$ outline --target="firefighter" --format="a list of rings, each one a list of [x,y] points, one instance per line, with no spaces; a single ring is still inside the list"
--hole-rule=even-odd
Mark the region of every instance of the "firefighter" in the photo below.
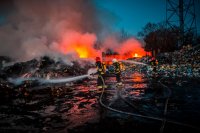
[[[158,64],[158,60],[154,58],[156,57],[153,57],[150,62],[151,66],[153,67],[153,71],[156,72],[156,67]]]
[[[100,57],[96,57],[96,62],[97,72],[98,76],[97,81],[98,88],[104,88],[102,87],[106,88],[106,86],[104,86],[105,82],[105,67],[103,63],[101,62]]]
[[[153,57],[150,62],[151,65],[153,66],[157,66],[158,64],[158,60],[154,57]]]
[[[116,76],[117,85],[122,85],[121,78],[121,68],[120,63],[116,60],[118,59],[113,59],[112,61],[113,63],[115,76]]]

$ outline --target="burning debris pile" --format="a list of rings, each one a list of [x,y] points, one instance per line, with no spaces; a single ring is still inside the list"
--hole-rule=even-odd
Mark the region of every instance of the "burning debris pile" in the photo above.
[[[23,132],[31,131],[36,132],[53,132],[57,131],[70,132],[86,132],[88,128],[94,131],[100,132],[117,131],[111,127],[107,127],[104,122],[105,122],[109,125],[119,125],[119,130],[124,129],[129,130],[136,129],[139,131],[145,126],[157,132],[160,122],[151,121],[136,117],[138,119],[132,119],[132,117],[126,117],[122,114],[118,114],[108,111],[102,111],[102,107],[99,107],[98,99],[102,91],[97,89],[97,85],[95,80],[86,78],[87,79],[75,82],[56,84],[39,84],[38,79],[47,79],[69,77],[85,75],[90,68],[95,67],[92,63],[85,61],[75,61],[70,64],[66,64],[61,61],[56,61],[48,57],[43,57],[38,60],[34,60],[18,63],[8,65],[4,64],[1,70],[1,96],[0,117],[2,117],[0,131]],[[145,63],[141,63],[132,65],[128,63],[138,63],[133,60],[128,60],[125,63],[127,68],[123,75],[124,88],[119,93],[115,86],[115,79],[109,76],[105,83],[109,86],[105,92],[105,96],[102,100],[110,107],[115,108],[126,112],[135,113],[140,113],[143,115],[159,117],[161,118],[163,114],[164,103],[170,92],[167,88],[158,83],[157,79],[162,77],[162,82],[173,87],[172,80],[178,80],[161,75],[153,79],[148,77],[148,73],[146,73],[146,67],[149,67]],[[176,96],[172,94],[168,105],[170,117],[179,121],[181,120],[176,117],[178,111],[182,112],[180,108],[187,108],[181,103],[187,101],[177,93],[183,92],[183,90],[175,88]],[[198,85],[195,79],[194,90],[187,90],[188,93],[195,94],[188,103],[187,106],[200,92],[198,91],[196,95],[195,92]],[[13,84],[9,78],[17,78],[22,77],[26,80],[19,84]],[[123,102],[122,98],[129,102],[130,107]],[[167,129],[174,130],[174,126],[169,126]],[[191,122],[191,118],[185,118]],[[123,96],[120,100],[119,94]],[[190,115],[192,115],[191,107],[190,109]],[[187,131],[192,129],[186,127]],[[130,129],[126,125],[131,125]],[[38,80],[32,80],[33,77]],[[195,109],[199,109],[197,105]],[[196,116],[200,116],[198,112]],[[194,126],[196,123],[195,119]]]
[[[0,123],[0,132],[24,132],[31,131],[36,132],[47,131],[48,123],[53,124],[48,120],[51,119],[55,122],[53,126],[50,126],[50,128],[61,127],[63,128],[64,122],[60,115],[53,115],[52,111],[59,107],[59,105],[53,106],[60,103],[57,98],[71,99],[76,98],[70,94],[77,85],[80,86],[84,84],[86,85],[87,79],[68,83],[54,84],[40,84],[37,79],[44,79],[46,80],[56,78],[64,78],[77,76],[86,74],[90,68],[95,66],[89,61],[74,61],[69,64],[64,63],[62,60],[56,61],[46,56],[38,60],[34,59],[26,62],[11,63],[7,58],[1,58],[2,67],[0,73],[0,116],[1,118]],[[60,109],[63,112],[67,111],[72,108],[71,103],[67,103]],[[19,84],[14,84],[10,79],[14,79],[23,78],[25,80]],[[77,97],[83,95],[78,93]],[[10,120],[13,123],[9,123]],[[27,124],[24,123],[25,120]],[[61,102],[64,103],[64,101]]]
[[[155,132],[160,126],[160,122],[149,121],[140,117],[127,117],[123,115],[123,111],[134,116],[135,112],[147,115],[152,120],[152,116],[158,118],[163,122],[163,129],[167,118],[171,116],[179,120],[177,113],[182,112],[181,107],[185,108],[182,114],[183,116],[185,110],[189,111],[191,117],[194,109],[198,110],[200,101],[198,96],[200,93],[198,89],[199,85],[199,50],[192,51],[191,55],[187,50],[179,51],[171,54],[177,57],[177,60],[167,60],[172,62],[168,67],[165,60],[157,66],[150,67],[143,56],[147,54],[144,49],[141,41],[131,36],[124,39],[120,37],[119,33],[113,33],[109,22],[111,16],[97,8],[93,0],[58,0],[50,2],[46,0],[34,1],[36,0],[12,0],[7,10],[9,11],[3,21],[0,25],[0,40],[1,44],[0,55],[0,132],[72,132],[88,132],[87,128],[100,132],[118,131],[126,129],[127,132],[143,129],[149,131],[146,127],[152,125]],[[90,79],[88,69],[95,67],[91,60],[95,60],[95,57],[100,57],[103,62],[111,68],[104,71],[113,70],[107,75],[105,83],[108,85],[106,90],[97,89],[97,84],[96,79]],[[112,77],[116,75],[113,65],[112,59],[123,61],[125,70],[122,74],[122,79],[121,88],[116,85],[116,80]],[[179,81],[184,84],[183,79],[191,82],[191,79],[183,77],[190,75],[191,71],[195,78],[192,90],[180,87]],[[99,105],[99,98],[107,105],[103,106],[108,109],[112,107],[118,109],[118,114],[104,110]],[[182,95],[183,91],[190,93],[194,96],[186,95],[191,100],[187,102],[187,107],[182,103],[185,103],[185,94]],[[184,78],[179,79],[172,75],[181,72],[179,76]],[[173,88],[174,81],[177,81],[178,85]],[[196,106],[191,108],[189,105],[195,103]],[[161,86],[161,79],[166,84]],[[199,112],[195,112],[196,116],[200,116]],[[189,68],[178,69],[183,66]],[[128,105],[127,99],[132,103]],[[195,120],[193,126],[199,121]],[[174,89],[170,89],[166,85],[168,85]],[[168,129],[174,129],[170,125]],[[168,103],[169,97],[172,102]],[[179,57],[184,57],[180,61]],[[172,68],[175,64],[177,68]],[[188,67],[192,65],[192,70]],[[180,131],[176,127],[175,131]],[[153,72],[155,67],[157,71]],[[170,116],[166,115],[168,111]],[[75,127],[80,126],[80,129]],[[185,120],[192,120],[188,118]]]
[[[120,41],[115,32],[110,31],[110,16],[104,11],[97,9],[93,0],[89,0],[85,1],[81,0],[58,0],[49,2],[45,0],[36,1],[34,0],[15,0],[8,2],[5,6],[8,12],[0,25],[0,41],[1,43],[0,56],[7,56],[0,58],[0,119],[0,131],[19,132],[26,132],[32,130],[36,132],[47,131],[52,128],[62,128],[70,118],[77,122],[78,117],[80,113],[76,114],[76,111],[80,111],[83,118],[82,120],[87,122],[88,118],[93,118],[97,116],[98,110],[97,98],[99,95],[99,91],[94,92],[90,91],[96,89],[96,81],[91,80],[88,83],[88,78],[74,82],[53,84],[52,81],[58,80],[62,80],[67,77],[72,77],[77,76],[88,77],[87,71],[94,66],[91,62],[86,60],[94,59],[98,56],[101,57],[101,53],[109,49],[117,52],[121,55],[128,55],[123,58],[138,56],[143,56],[145,53],[141,42],[133,37],[131,37],[126,40]],[[88,111],[88,108],[92,110],[84,116],[83,114]],[[62,58],[62,60],[56,60],[51,57]],[[100,23],[106,20],[108,17],[108,23]],[[102,14],[107,17],[99,18]],[[42,81],[48,81],[47,85]],[[65,63],[65,59],[70,62]],[[74,117],[68,118],[69,115]],[[25,120],[28,124],[24,123]],[[99,21],[101,18],[103,21]],[[12,60],[6,57],[12,58]],[[77,124],[72,123],[71,125]],[[18,63],[13,63],[15,61]]]
[[[15,76],[27,78],[32,77],[40,77],[44,78],[57,77],[62,77],[79,75],[83,74],[87,72],[88,67],[93,66],[89,63],[87,67],[81,67],[81,65],[80,63],[75,61],[69,64],[67,64],[61,61],[62,60],[58,61],[57,62],[50,58],[50,57],[45,56],[41,58],[38,60],[34,59],[26,62],[15,63],[15,64],[3,67],[1,71],[7,75],[9,77],[15,77]]]
[[[23,92],[24,96],[29,95],[28,92],[30,88],[30,91],[32,87],[39,86],[40,84],[37,79],[52,79],[57,78],[70,77],[87,74],[88,69],[94,66],[93,65],[93,64],[88,61],[82,62],[82,64],[80,64],[80,62],[75,61],[70,64],[67,64],[61,61],[56,61],[46,56],[41,58],[38,60],[34,59],[26,62],[15,63],[11,65],[7,66],[2,66],[1,71],[0,79],[1,85],[1,90],[0,90],[2,95],[1,97],[3,100],[6,96],[7,98],[5,99],[12,99],[12,94],[17,93],[19,93],[15,91],[18,91]],[[10,82],[8,81],[12,81],[13,78],[16,79],[16,82]],[[19,80],[18,82],[18,79],[22,79],[23,77],[23,82]],[[6,93],[5,95],[3,94]]]

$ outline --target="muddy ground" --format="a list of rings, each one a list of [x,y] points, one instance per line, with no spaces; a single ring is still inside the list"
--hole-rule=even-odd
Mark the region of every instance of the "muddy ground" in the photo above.
[[[165,77],[159,75],[155,77],[149,76],[144,72],[139,72],[135,70],[123,74],[123,86],[118,87],[114,77],[106,77],[106,84],[109,86],[106,88],[101,101],[108,107],[121,111],[130,113],[134,115],[128,115],[111,111],[101,105],[99,101],[102,90],[97,88],[95,77],[91,79],[86,79],[73,83],[40,85],[36,83],[27,82],[19,86],[14,86],[5,80],[1,79],[0,116],[0,132],[46,132],[51,133],[55,132],[62,133],[66,132],[71,133],[95,133],[93,132],[102,133],[119,132],[128,133],[133,132],[137,133],[142,132],[166,133],[171,132],[175,132],[179,133],[186,132],[199,132],[200,104],[200,89],[199,79]],[[135,116],[134,114],[139,115],[151,117],[152,118],[146,118]],[[162,120],[156,120],[157,118]]]

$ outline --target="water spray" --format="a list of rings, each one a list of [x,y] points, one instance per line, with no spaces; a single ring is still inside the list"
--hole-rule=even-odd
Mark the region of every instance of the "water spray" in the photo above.
[[[121,60],[122,62],[134,64],[147,66],[149,64],[147,64],[140,62],[129,60]]]
[[[41,82],[46,84],[47,83],[54,83],[52,84],[59,83],[66,83],[80,80],[90,77],[92,73],[93,74],[97,72],[98,71],[94,68],[90,68],[92,69],[89,69],[87,74],[73,77],[67,78],[65,78],[53,79],[44,80]]]
[[[50,84],[48,83],[54,84],[61,83],[65,83],[81,80],[92,76],[90,75],[93,74],[97,72],[98,71],[94,68],[90,68],[92,69],[89,69],[87,74],[73,77],[64,78],[50,79],[38,78],[34,77],[30,78],[20,78],[22,77],[14,79],[10,78],[8,80],[15,85],[21,85],[23,82],[28,81],[36,81],[41,84]]]

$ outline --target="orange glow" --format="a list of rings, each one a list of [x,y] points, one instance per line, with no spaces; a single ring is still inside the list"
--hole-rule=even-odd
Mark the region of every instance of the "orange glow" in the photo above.
[[[134,57],[138,57],[138,55],[139,54],[135,53]]]
[[[102,46],[100,50],[96,50],[94,47],[95,44],[97,39],[95,34],[89,33],[81,33],[73,31],[63,35],[63,37],[60,43],[59,44],[55,44],[54,47],[64,54],[74,55],[72,57],[87,58],[91,58],[93,59],[98,56],[101,57],[103,51],[104,53],[106,49],[105,43],[104,45],[102,42]],[[106,62],[111,62],[113,58],[115,58],[119,60],[124,60],[129,58],[138,57],[136,58],[141,57],[146,55],[146,53],[142,47],[141,48],[141,43],[135,39],[128,39],[121,44],[113,47],[112,48],[113,51],[119,53],[115,55],[106,55],[106,57],[108,60],[106,59]],[[110,42],[107,44],[111,45],[113,44],[114,46],[114,44]]]
[[[62,40],[60,44],[56,45],[57,49],[63,53],[63,54],[76,55],[72,57],[74,57],[78,56],[80,58],[95,58],[95,57],[100,55],[100,52],[95,49],[94,50],[94,45],[96,41],[96,36],[95,34],[87,33],[81,33],[73,31],[70,32],[65,34],[64,33]]]
[[[146,83],[142,83],[144,82],[143,75],[139,73],[135,72],[137,73],[135,73],[132,75],[133,79],[133,81],[135,84],[134,83],[133,88],[145,88],[147,84]],[[140,91],[139,90],[138,94],[142,93]]]
[[[89,54],[88,56],[89,52],[86,48],[82,47],[77,47],[75,50],[81,59],[82,58],[88,58],[89,56]]]
[[[136,74],[132,76],[134,77],[133,80],[135,82],[142,82],[143,79],[142,78],[141,74]]]
[[[131,57],[137,57],[135,58],[143,57],[136,53],[131,55],[133,56]]]
[[[120,45],[120,47],[116,49],[117,52],[121,54],[124,54],[124,57],[122,58],[126,59],[135,57],[139,58],[137,57],[142,57],[146,55],[146,53],[144,49],[142,48],[142,44],[138,41],[137,40],[132,38],[133,39],[128,39],[128,40],[122,43],[122,45]]]
[[[136,58],[140,58],[144,56],[145,56],[145,52],[141,47],[140,54],[132,52],[126,53],[127,54],[122,54],[108,55],[104,55],[102,58],[105,64],[108,65],[112,64],[112,59],[114,59],[114,58],[118,60],[124,60],[135,57]]]
[[[99,52],[95,50],[92,46],[88,47],[88,45],[80,44],[73,44],[69,45],[63,45],[65,46],[60,48],[63,53],[67,54],[71,52],[76,54],[76,56],[77,54],[79,58],[94,58],[99,55]]]
[[[66,49],[66,53],[69,51],[74,51],[79,57],[80,58],[93,58],[97,56],[98,56],[98,52],[95,50],[94,50],[92,46],[90,47],[86,47],[88,46],[83,44],[79,45],[78,44],[74,45],[69,45],[71,46]]]

